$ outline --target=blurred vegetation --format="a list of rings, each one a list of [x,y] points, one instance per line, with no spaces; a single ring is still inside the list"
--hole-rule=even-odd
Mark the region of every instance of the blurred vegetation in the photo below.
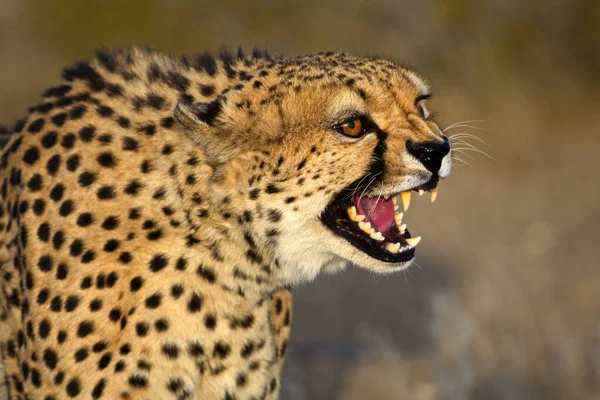
[[[0,0],[0,122],[8,124],[20,117],[46,87],[58,82],[61,68],[77,60],[90,58],[97,47],[143,44],[178,55],[217,49],[223,45],[267,48],[273,52],[290,55],[321,50],[342,50],[361,55],[384,55],[416,67],[432,81],[436,94],[433,102],[443,124],[476,119],[448,130],[448,134],[468,132],[484,140],[462,137],[494,157],[493,162],[459,144],[461,158],[449,182],[442,182],[439,201],[433,206],[415,200],[407,219],[424,238],[416,266],[404,274],[384,278],[353,270],[299,288],[295,298],[295,323],[283,385],[282,399],[498,399],[600,399],[600,271],[596,249],[600,217],[600,188],[597,182],[600,114],[600,2],[589,0],[328,0],[232,0],[212,1],[186,0]]]

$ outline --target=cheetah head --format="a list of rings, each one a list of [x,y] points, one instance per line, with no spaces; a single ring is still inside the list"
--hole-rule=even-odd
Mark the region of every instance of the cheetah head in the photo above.
[[[335,271],[350,263],[381,273],[389,273],[409,267],[421,237],[413,237],[403,222],[403,212],[409,207],[411,191],[430,191],[434,201],[438,181],[448,176],[451,169],[451,150],[448,140],[433,120],[426,103],[430,95],[429,86],[414,72],[383,59],[356,58],[341,54],[320,54],[256,65],[246,75],[252,77],[244,83],[206,103],[179,103],[174,113],[191,139],[204,150],[214,170],[215,193],[222,187],[232,188],[228,193],[239,215],[248,215],[246,228],[259,246],[280,262],[284,281],[289,283],[310,280],[321,271]]]

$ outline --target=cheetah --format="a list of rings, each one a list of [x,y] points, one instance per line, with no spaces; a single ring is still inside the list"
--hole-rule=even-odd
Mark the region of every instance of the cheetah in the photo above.
[[[0,158],[0,266],[3,286],[0,297],[0,337],[5,396],[10,399],[277,399],[280,387],[280,375],[291,330],[291,286],[313,280],[319,273],[341,271],[350,263],[383,274],[403,270],[411,264],[420,237],[412,237],[401,218],[409,206],[411,191],[429,191],[434,201],[439,180],[450,175],[452,149],[427,107],[431,88],[416,72],[383,58],[364,58],[331,52],[288,58],[257,51],[250,54],[223,51],[218,57],[207,53],[181,59],[143,48],[100,51],[94,59],[63,70],[63,83],[46,91],[41,102],[16,124]]]

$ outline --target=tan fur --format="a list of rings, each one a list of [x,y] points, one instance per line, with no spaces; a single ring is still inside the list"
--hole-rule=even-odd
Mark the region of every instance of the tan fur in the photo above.
[[[405,140],[440,140],[436,124],[420,120],[413,101],[426,87],[417,75],[383,59],[367,59],[332,53],[271,61],[262,57],[217,60],[217,72],[210,74],[210,63],[180,62],[159,53],[133,49],[102,55],[92,63],[66,73],[69,86],[64,93],[52,92],[30,114],[3,154],[0,175],[3,188],[0,237],[2,264],[2,356],[10,399],[51,398],[166,399],[170,398],[225,399],[276,398],[290,329],[291,295],[287,286],[312,279],[323,271],[338,271],[349,261],[384,274],[403,268],[409,263],[390,264],[372,259],[324,227],[318,218],[334,195],[367,172],[378,139],[373,133],[357,140],[342,137],[331,128],[356,112],[368,113],[387,134],[386,173],[375,191],[392,194],[429,178],[430,173],[406,153]],[[189,104],[206,103],[219,102],[214,118],[193,115]]]

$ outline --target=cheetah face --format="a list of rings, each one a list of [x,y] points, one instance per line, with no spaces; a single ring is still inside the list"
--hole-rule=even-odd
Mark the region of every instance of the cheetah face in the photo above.
[[[291,283],[313,279],[320,271],[336,271],[351,263],[381,273],[390,273],[408,266],[414,257],[415,249],[421,238],[412,236],[404,223],[412,192],[431,192],[431,199],[436,200],[438,180],[448,177],[451,167],[451,147],[426,107],[430,89],[414,72],[388,64],[383,67],[375,62],[385,79],[373,79],[368,63],[341,82],[337,77],[306,82],[293,77],[272,85],[267,98],[261,97],[261,110],[250,113],[243,110],[246,96],[242,91],[215,105],[203,105],[198,109],[180,109],[178,120],[196,130],[193,134],[215,164],[223,166],[240,196],[240,210],[253,210],[258,217],[251,221],[253,238],[282,264],[286,281]],[[210,117],[210,126],[203,124],[204,132],[197,130],[205,114]]]

